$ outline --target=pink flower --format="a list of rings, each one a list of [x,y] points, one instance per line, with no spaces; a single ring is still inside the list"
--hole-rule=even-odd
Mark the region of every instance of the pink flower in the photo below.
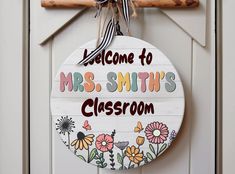
[[[112,136],[111,136],[107,134],[100,134],[96,139],[95,145],[96,143],[96,148],[102,152],[106,152],[112,149],[113,147],[113,140]]]
[[[146,136],[150,143],[159,144],[164,143],[162,142],[166,141],[169,133],[168,128],[165,124],[157,122],[153,122],[149,124],[148,124],[145,129],[145,132]]]

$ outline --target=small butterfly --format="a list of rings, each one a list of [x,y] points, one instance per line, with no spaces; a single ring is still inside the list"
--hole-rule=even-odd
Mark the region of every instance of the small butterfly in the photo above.
[[[163,71],[161,71],[160,75],[161,81],[165,76],[165,72]]]
[[[83,127],[86,131],[89,130],[91,130],[91,126],[88,122],[88,120],[85,120]]]
[[[139,121],[138,120],[137,125],[134,129],[134,132],[138,133],[136,132],[140,133],[143,129],[142,123]]]

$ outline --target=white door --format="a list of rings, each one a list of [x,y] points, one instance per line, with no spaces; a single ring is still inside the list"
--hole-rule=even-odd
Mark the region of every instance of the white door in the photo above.
[[[186,113],[182,128],[174,144],[161,157],[150,164],[133,170],[122,171],[119,173],[138,174],[199,174],[213,174],[215,166],[215,102],[214,98],[215,90],[214,80],[215,74],[214,64],[215,60],[214,49],[214,3],[210,0],[201,0],[200,8],[194,9],[187,9],[163,10],[151,8],[152,9],[139,9],[137,18],[132,20],[131,30],[133,36],[144,40],[154,45],[164,52],[170,59],[180,74],[183,84],[186,96]],[[76,173],[83,174],[87,173],[92,174],[107,174],[116,172],[97,168],[85,163],[66,149],[59,136],[52,125],[50,113],[50,101],[51,83],[59,67],[68,56],[77,48],[83,44],[97,37],[98,23],[97,19],[93,18],[95,13],[95,9],[55,9],[45,10],[40,5],[40,0],[35,0],[30,3],[30,102],[30,169],[31,174],[53,174]]]

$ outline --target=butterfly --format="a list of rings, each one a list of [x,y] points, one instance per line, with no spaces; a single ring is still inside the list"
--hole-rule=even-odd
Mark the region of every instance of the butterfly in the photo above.
[[[160,76],[160,77],[162,80],[165,76],[165,72],[163,71],[161,71]]]
[[[88,122],[88,120],[85,120],[83,127],[86,131],[89,130],[91,130],[91,126]]]
[[[140,133],[143,129],[142,123],[139,121],[138,120],[137,125],[134,129],[134,132],[138,133],[136,132]]]

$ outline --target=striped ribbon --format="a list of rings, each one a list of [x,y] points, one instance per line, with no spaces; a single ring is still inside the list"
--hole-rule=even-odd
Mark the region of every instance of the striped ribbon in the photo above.
[[[102,41],[96,49],[89,54],[86,58],[79,62],[79,64],[82,64],[87,63],[93,59],[103,50],[109,46],[113,38],[115,31],[115,21],[113,17],[109,22],[108,24],[103,38]]]
[[[129,6],[129,2],[128,1],[130,0],[122,0],[122,2],[123,16],[125,21],[128,29],[129,30],[130,21]]]
[[[108,47],[111,43],[115,35],[116,29],[116,25],[118,25],[118,21],[116,24],[116,20],[113,16],[108,23],[106,28],[104,36],[101,42],[97,47],[95,50],[94,50],[86,57],[77,64],[83,64],[87,63],[92,60],[100,53]],[[122,2],[122,7],[123,17],[125,21],[128,28],[129,29],[130,18],[129,11],[129,0],[121,0]],[[96,0],[98,5],[99,4],[102,5],[108,2],[110,0]],[[115,3],[117,3],[116,0]]]

